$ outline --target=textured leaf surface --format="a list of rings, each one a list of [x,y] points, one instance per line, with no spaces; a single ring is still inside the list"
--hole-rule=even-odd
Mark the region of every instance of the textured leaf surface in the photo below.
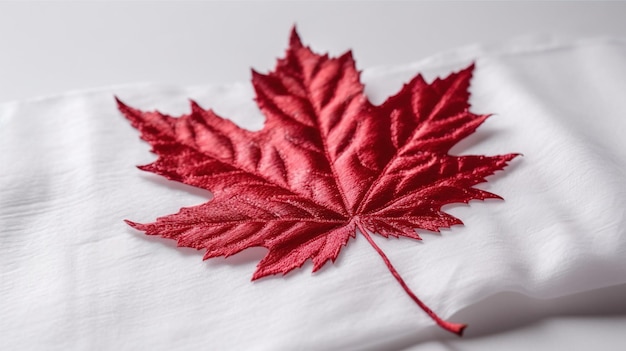
[[[499,198],[498,196],[472,187],[505,166],[516,154],[493,156],[454,156],[447,154],[451,147],[472,133],[488,116],[469,112],[469,87],[474,65],[428,84],[419,74],[380,106],[373,105],[366,97],[350,52],[336,58],[316,54],[303,45],[294,29],[285,58],[278,60],[276,70],[267,74],[253,73],[252,81],[258,106],[266,117],[264,128],[256,133],[245,130],[191,101],[191,113],[176,118],[157,112],[145,112],[129,107],[118,100],[119,108],[158,156],[157,161],[139,168],[187,184],[208,190],[214,194],[214,199],[199,206],[181,209],[178,213],[161,217],[152,223],[144,224],[127,221],[130,225],[149,234],[177,240],[178,245],[205,250],[204,259],[232,255],[252,246],[266,247],[269,251],[258,265],[252,279],[274,274],[285,274],[312,259],[315,270],[336,259],[341,249],[359,229],[379,252],[405,290],[409,290],[383,254],[370,238],[368,231],[385,236],[403,236],[420,240],[414,228],[436,231],[462,222],[440,210],[443,205],[451,203],[466,203],[473,199]]]

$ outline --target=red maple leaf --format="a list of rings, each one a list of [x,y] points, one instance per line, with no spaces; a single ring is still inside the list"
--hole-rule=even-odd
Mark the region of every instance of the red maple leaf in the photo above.
[[[154,223],[143,224],[127,221],[131,226],[148,234],[177,240],[178,245],[206,250],[204,259],[232,255],[252,246],[266,247],[269,251],[259,263],[252,279],[280,273],[285,274],[312,259],[314,272],[330,261],[335,261],[342,247],[359,231],[380,255],[393,275],[412,299],[443,328],[461,335],[465,325],[444,321],[423,304],[409,288],[370,236],[370,232],[385,236],[402,236],[420,240],[414,228],[436,231],[463,222],[440,210],[443,205],[451,203],[466,203],[473,199],[500,198],[496,195],[473,187],[498,170],[502,169],[516,154],[496,156],[452,156],[447,153],[452,146],[472,133],[488,116],[469,113],[468,90],[474,65],[428,84],[419,74],[380,106],[373,105],[366,97],[350,51],[337,58],[316,54],[302,44],[294,28],[285,59],[279,59],[275,71],[265,75],[253,71],[252,83],[256,92],[256,102],[266,117],[265,127],[257,132],[247,131],[191,101],[191,113],[175,118],[156,112],[145,112],[134,109],[118,101],[119,109],[141,133],[141,138],[151,144],[158,160],[140,168],[186,184],[210,190],[215,198],[199,206],[181,209],[178,213],[158,218]]]

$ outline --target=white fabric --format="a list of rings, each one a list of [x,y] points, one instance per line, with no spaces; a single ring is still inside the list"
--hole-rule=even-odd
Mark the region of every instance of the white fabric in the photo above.
[[[177,115],[188,111],[188,97],[252,130],[262,128],[262,118],[253,103],[249,83],[221,87],[174,88],[148,85],[119,87],[0,105],[0,349],[223,350],[294,350],[387,349],[433,322],[408,298],[362,235],[349,242],[334,265],[330,264],[312,275],[310,263],[286,276],[249,282],[257,262],[264,254],[264,249],[251,249],[230,258],[202,261],[202,252],[176,246],[173,241],[146,236],[126,226],[124,218],[145,222],[206,200],[208,193],[137,170],[134,166],[151,162],[155,158],[115,107],[113,93],[132,106]],[[551,298],[626,282],[626,138],[626,44],[615,40],[593,40],[568,44],[549,42],[516,42],[500,48],[465,48],[405,67],[365,69],[363,77],[372,100],[379,103],[419,71],[429,79],[465,67],[475,59],[477,65],[471,88],[474,113],[495,113],[475,134],[452,149],[455,153],[502,154],[516,151],[525,154],[480,187],[505,197],[505,201],[474,202],[445,207],[466,223],[439,234],[424,234],[422,243],[404,239],[375,239],[415,293],[444,318],[497,292],[514,291],[536,297]]]

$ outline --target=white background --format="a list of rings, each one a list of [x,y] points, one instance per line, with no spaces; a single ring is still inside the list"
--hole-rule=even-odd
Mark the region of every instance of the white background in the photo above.
[[[153,82],[169,85],[199,85],[249,80],[249,67],[262,71],[272,69],[276,57],[283,55],[290,27],[296,23],[304,42],[318,50],[336,54],[352,48],[359,68],[404,64],[462,46],[474,44],[497,45],[513,37],[555,36],[561,38],[573,38],[606,36],[626,38],[626,3],[567,3],[467,2],[419,3],[345,2],[341,3],[277,2],[195,3],[134,2],[126,3],[0,3],[0,102],[124,83]],[[626,349],[626,286],[615,287],[548,301],[539,301],[514,294],[497,295],[459,313],[457,320],[464,320],[463,315],[472,316],[473,324],[466,337],[460,340],[448,339],[414,346],[409,338],[405,344],[413,350],[553,350]],[[489,315],[476,316],[476,311],[491,310]]]
[[[281,56],[285,48],[290,27],[296,23],[304,41],[318,51],[328,51],[334,55],[352,48],[360,68],[383,65],[398,65],[418,60],[440,52],[475,43],[496,45],[513,37],[526,36],[590,37],[604,35],[626,37],[626,3],[589,3],[445,2],[441,3],[413,2],[272,2],[194,3],[176,2],[20,3],[0,3],[0,102],[87,88],[125,83],[154,82],[178,85],[209,84],[249,80],[251,66],[263,72],[273,68],[276,57]]]

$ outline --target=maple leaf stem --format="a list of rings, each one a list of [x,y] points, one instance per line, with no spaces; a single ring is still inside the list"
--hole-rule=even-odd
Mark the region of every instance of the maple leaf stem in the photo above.
[[[419,299],[415,294],[408,286],[394,267],[386,255],[374,241],[369,234],[359,222],[357,225],[365,238],[381,257],[389,270],[394,277],[413,301],[423,310],[441,327],[446,330],[456,334],[462,336],[463,332],[467,325],[465,324],[453,323],[442,319]]]

